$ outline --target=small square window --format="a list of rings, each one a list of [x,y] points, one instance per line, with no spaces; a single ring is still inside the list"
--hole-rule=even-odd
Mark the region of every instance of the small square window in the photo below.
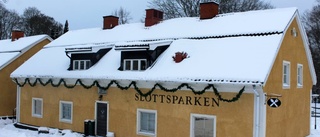
[[[216,117],[211,115],[193,114],[191,114],[191,136],[194,137],[216,137]]]
[[[283,88],[290,88],[290,62],[286,61],[283,61],[283,81],[282,79],[283,84]]]
[[[137,111],[137,133],[143,135],[152,136],[156,136],[157,120],[157,112],[155,110],[151,110],[139,109]]]
[[[32,98],[32,116],[35,117],[42,118],[43,110],[43,100],[40,98]]]
[[[62,101],[60,101],[60,115],[59,113],[60,121],[63,122],[72,123],[73,106],[72,102]]]
[[[298,64],[297,67],[297,85],[298,87],[302,87],[303,85],[303,65],[302,64]]]
[[[124,65],[124,69],[122,70],[138,70],[136,71],[145,70],[147,67],[147,63],[146,59],[125,59],[124,62],[123,67]]]
[[[90,68],[91,66],[91,61],[89,60],[74,60],[73,63],[73,70],[86,70]]]

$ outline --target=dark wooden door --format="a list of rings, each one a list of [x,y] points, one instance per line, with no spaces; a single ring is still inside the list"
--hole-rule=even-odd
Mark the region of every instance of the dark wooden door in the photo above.
[[[106,136],[107,132],[107,119],[108,113],[107,115],[108,111],[107,112],[108,108],[108,104],[106,103],[101,103],[97,102],[97,110],[96,115],[97,129],[96,127],[97,131],[97,135],[100,136]]]

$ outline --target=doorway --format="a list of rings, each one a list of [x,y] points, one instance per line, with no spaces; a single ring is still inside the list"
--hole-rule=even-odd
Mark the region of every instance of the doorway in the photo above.
[[[97,101],[96,104],[96,111],[95,115],[96,119],[96,135],[99,136],[106,136],[108,129],[108,104],[107,102],[103,102]]]

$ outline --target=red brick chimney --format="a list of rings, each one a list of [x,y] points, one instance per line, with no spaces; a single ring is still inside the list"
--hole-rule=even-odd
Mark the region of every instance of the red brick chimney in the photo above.
[[[210,19],[216,16],[217,14],[218,16],[219,8],[219,4],[214,2],[208,2],[204,3],[200,3],[200,19]]]
[[[12,41],[18,40],[19,38],[24,37],[24,32],[19,30],[12,30],[12,36],[11,37]]]
[[[145,26],[148,27],[156,24],[163,20],[163,12],[155,9],[147,9],[146,11]]]
[[[111,29],[118,25],[119,21],[118,23],[119,18],[115,16],[104,16],[103,19],[104,19],[103,23],[103,27],[104,31],[106,29]]]

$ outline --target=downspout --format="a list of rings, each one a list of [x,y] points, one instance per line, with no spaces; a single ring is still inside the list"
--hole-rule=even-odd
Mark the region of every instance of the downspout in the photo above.
[[[265,105],[266,94],[264,93],[262,88],[257,89],[256,85],[253,85],[254,101],[254,113],[253,132],[253,137],[265,137],[266,133],[266,103]]]
[[[21,88],[18,84],[17,86],[17,94],[16,98],[17,96],[16,103],[16,121],[17,123],[20,122],[20,100],[21,92]]]
[[[255,96],[254,105],[254,133],[253,137],[259,137],[260,127],[260,96],[257,90],[256,89],[256,85],[253,85],[253,91]]]

